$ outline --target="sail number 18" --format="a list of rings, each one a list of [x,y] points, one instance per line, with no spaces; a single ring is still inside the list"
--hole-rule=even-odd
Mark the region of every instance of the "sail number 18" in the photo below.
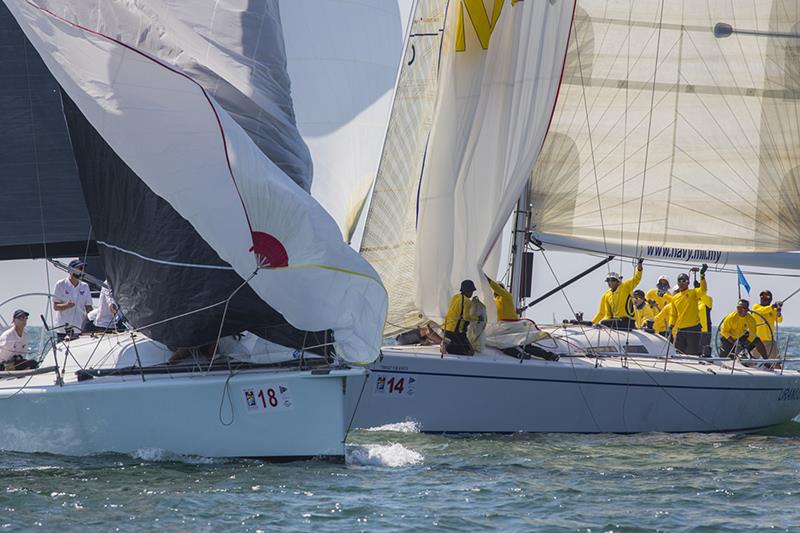
[[[244,400],[248,412],[253,413],[282,411],[291,409],[293,404],[288,385],[280,384],[256,388],[247,388],[243,389]]]

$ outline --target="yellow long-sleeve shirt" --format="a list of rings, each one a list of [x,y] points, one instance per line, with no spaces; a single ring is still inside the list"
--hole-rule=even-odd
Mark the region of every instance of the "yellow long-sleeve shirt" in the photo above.
[[[634,307],[634,315],[636,327],[640,329],[644,328],[648,320],[654,320],[655,316],[654,310],[647,302],[640,308]]]
[[[708,312],[712,309],[713,303],[713,299],[708,294],[704,294],[699,297],[698,302],[698,312],[700,320],[700,324],[703,332],[709,332],[710,330],[709,317],[710,313]]]
[[[733,311],[724,318],[720,331],[720,337],[736,340],[747,333],[748,342],[754,341],[757,335],[756,332],[757,328],[755,319],[752,314],[748,312],[743,317],[739,315],[737,311]]]
[[[752,310],[764,317],[767,322],[765,323],[760,317],[756,316],[755,318],[757,326],[757,334],[760,339],[765,342],[772,341],[774,336],[775,330],[778,323],[782,323],[783,319],[782,315],[777,315],[777,309],[771,306],[764,306],[760,304],[756,304],[752,306]]]
[[[655,313],[659,312],[665,308],[667,304],[671,302],[673,296],[669,292],[665,292],[662,296],[659,296],[657,288],[653,288],[646,293],[646,300],[648,301],[653,300],[658,307]]]
[[[676,293],[672,298],[672,308],[670,318],[670,324],[679,329],[683,329],[700,325],[699,308],[700,296],[707,294],[707,281],[702,277],[699,288],[691,288],[681,292]]]
[[[520,319],[516,310],[512,294],[506,289],[498,283],[487,277],[491,288],[494,292],[495,296],[494,298],[497,309],[498,320],[516,320]]]
[[[654,318],[654,324],[653,328],[656,333],[662,333],[666,332],[669,326],[669,322],[671,314],[672,308],[672,304],[670,301]]]
[[[641,280],[642,275],[642,271],[636,269],[634,276],[630,279],[620,283],[616,291],[608,290],[601,296],[599,311],[592,321],[595,325],[604,319],[619,318],[634,318],[632,298],[631,293]]]
[[[471,312],[470,298],[460,293],[452,296],[445,319],[444,330],[452,332],[465,333],[467,329],[467,323],[476,319]]]

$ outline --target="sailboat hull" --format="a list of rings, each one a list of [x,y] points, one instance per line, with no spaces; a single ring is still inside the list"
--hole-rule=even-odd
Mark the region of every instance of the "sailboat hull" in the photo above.
[[[384,357],[374,364],[355,417],[355,427],[376,427],[397,422],[414,421],[422,432],[448,433],[519,432],[629,433],[640,432],[752,432],[789,421],[800,413],[800,372],[787,370],[784,374],[745,368],[731,370],[718,365],[682,363],[672,360],[666,365],[663,358],[603,358],[597,368],[592,358],[563,358],[556,362],[535,359],[520,361],[499,352],[472,357],[447,355],[443,358],[433,352],[413,353],[400,349],[394,351],[384,349]]]
[[[256,457],[280,460],[313,457],[343,459],[346,431],[350,419],[345,413],[345,389],[348,379],[361,386],[366,371],[358,369],[333,369],[328,372],[264,370],[223,371],[159,374],[108,376],[77,382],[72,366],[68,363],[64,386],[56,386],[54,373],[25,378],[0,380],[0,403],[3,407],[3,429],[0,433],[0,450],[81,455],[109,452],[135,453],[147,450],[211,457]],[[156,351],[163,351],[156,342],[139,340],[136,345],[143,360],[151,360]],[[98,341],[84,342],[76,340],[70,351],[79,361]],[[128,344],[119,349],[122,368],[132,347]],[[103,353],[117,341],[101,341],[98,353]],[[46,359],[44,367],[53,361]]]

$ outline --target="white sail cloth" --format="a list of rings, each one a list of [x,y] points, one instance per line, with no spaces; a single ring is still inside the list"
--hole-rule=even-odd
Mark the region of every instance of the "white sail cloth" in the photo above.
[[[800,254],[767,254],[800,249],[800,3],[793,0],[717,1],[579,0],[567,57],[567,64],[552,126],[532,179],[532,228],[544,243],[588,251],[682,261],[800,267]],[[732,26],[733,34],[713,32],[718,22]]]
[[[530,2],[464,0],[450,3],[442,47],[437,100],[419,192],[419,210],[416,246],[416,304],[427,317],[441,319],[446,311],[449,298],[466,277],[485,285],[484,270],[494,277],[497,265],[484,265],[514,205],[527,183],[545,137],[557,95],[575,2],[568,0]],[[489,45],[483,50],[481,40]]]
[[[337,352],[353,363],[371,362],[377,355],[386,308],[386,294],[374,270],[342,241],[339,229],[329,215],[262,152],[249,136],[213,98],[180,70],[136,50],[135,43],[125,43],[90,29],[93,21],[59,17],[30,2],[6,2],[10,10],[61,86],[108,144],[154,193],[166,200],[267,303],[280,312],[293,326],[307,330],[334,329]],[[252,251],[258,232],[272,236],[284,247],[289,264],[283,268],[257,269],[258,259]],[[136,3],[145,12],[159,1]]]
[[[204,2],[185,0],[148,0],[144,2],[127,2],[116,0],[40,0],[38,4],[70,20],[81,20],[92,29],[112,35],[189,73],[240,124],[264,153],[302,187],[310,191],[336,221],[345,237],[351,234],[375,175],[390,109],[403,38],[402,25],[408,17],[408,3],[391,0],[283,0]]]

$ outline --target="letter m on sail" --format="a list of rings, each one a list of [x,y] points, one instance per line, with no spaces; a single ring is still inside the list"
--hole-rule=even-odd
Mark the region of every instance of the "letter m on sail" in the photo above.
[[[466,51],[466,40],[464,18],[465,11],[472,26],[483,49],[487,50],[492,32],[501,13],[505,0],[460,0],[458,8],[456,34],[456,51]],[[491,18],[484,2],[492,3]],[[511,0],[512,5],[523,0]]]

